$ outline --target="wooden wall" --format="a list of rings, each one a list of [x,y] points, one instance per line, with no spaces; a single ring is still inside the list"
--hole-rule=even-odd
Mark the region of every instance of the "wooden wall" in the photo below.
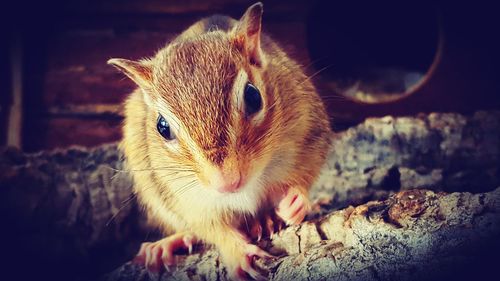
[[[135,85],[106,63],[109,58],[116,57],[135,59],[152,55],[174,36],[202,17],[216,13],[227,14],[238,18],[253,1],[236,1],[222,0],[200,1],[157,1],[153,0],[101,1],[92,1],[78,1],[68,4],[51,7],[45,16],[36,14],[34,22],[40,22],[38,26],[30,25],[13,33],[22,37],[24,58],[24,113],[22,146],[25,151],[31,151],[76,145],[92,146],[102,143],[115,141],[120,138],[122,117],[120,113],[122,100],[134,89]],[[308,62],[304,24],[308,6],[307,1],[291,1],[285,2],[269,1],[265,6],[264,29],[280,40],[285,45],[294,46],[296,57],[304,63]]]
[[[419,1],[419,9],[389,0],[366,5],[337,0],[266,0],[264,4],[263,28],[285,47],[293,57],[303,64],[318,86],[337,129],[357,123],[370,116],[405,115],[436,111],[469,113],[479,109],[500,109],[500,81],[497,68],[500,63],[500,47],[495,36],[500,21],[494,8],[477,4],[450,4],[432,1]],[[56,0],[40,1],[18,0],[2,7],[5,15],[0,17],[0,30],[7,44],[0,44],[0,145],[6,144],[7,136],[16,131],[8,128],[9,114],[18,109],[13,108],[13,90],[17,85],[13,78],[12,69],[14,65],[22,69],[21,85],[22,93],[22,119],[19,146],[27,152],[73,145],[91,146],[119,140],[121,136],[121,102],[136,86],[105,62],[112,57],[136,59],[152,55],[174,36],[202,17],[216,13],[229,15],[237,18],[256,0],[174,0],[78,0],[68,1]],[[405,34],[404,22],[406,18],[420,20],[423,26],[430,26],[430,30],[414,29],[421,34],[437,34],[441,37],[437,41],[433,35],[427,45],[435,54],[430,53],[430,65],[422,83],[411,92],[401,93],[401,98],[390,102],[366,103],[339,95],[335,88],[326,86],[333,75],[343,72],[342,63],[348,66],[359,57],[371,52],[372,56],[365,59],[376,67],[391,60],[394,47],[402,38],[411,39],[418,34]],[[420,44],[408,44],[404,58],[413,57],[421,49]],[[381,14],[389,17],[397,13],[397,19],[384,25],[377,25]],[[363,29],[364,26],[375,27],[372,34]],[[13,60],[13,50],[20,54]]]

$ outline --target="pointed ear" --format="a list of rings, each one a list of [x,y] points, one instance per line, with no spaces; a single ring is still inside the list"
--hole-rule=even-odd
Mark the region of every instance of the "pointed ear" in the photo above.
[[[265,59],[261,47],[261,22],[263,11],[263,4],[259,2],[249,7],[236,25],[234,31],[234,38],[235,42],[238,46],[244,50],[249,57],[251,63],[257,66],[261,66],[265,64]]]
[[[112,65],[118,69],[126,75],[132,80],[140,87],[146,89],[151,88],[152,76],[152,70],[150,65],[143,61],[133,61],[125,59],[114,58],[107,61],[108,64]]]

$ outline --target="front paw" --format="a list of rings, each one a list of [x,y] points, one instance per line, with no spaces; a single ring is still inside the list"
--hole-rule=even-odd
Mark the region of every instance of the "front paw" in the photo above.
[[[310,204],[309,200],[306,195],[305,195],[296,188],[290,188],[285,195],[281,200],[278,205],[276,209],[276,214],[288,225],[295,225],[301,223],[304,219],[307,214],[310,210]]]
[[[143,265],[151,272],[160,272],[162,267],[169,271],[169,266],[175,265],[175,259],[174,252],[181,249],[186,249],[190,255],[193,248],[193,244],[196,243],[196,238],[191,233],[177,233],[155,242],[150,242],[142,243],[139,251],[133,261],[134,263]]]
[[[284,227],[284,223],[277,215],[273,210],[263,212],[256,217],[248,218],[244,219],[240,228],[241,233],[249,240],[253,241],[258,242],[263,238],[268,238],[272,240],[274,234],[279,232]]]
[[[226,254],[225,258],[227,262],[228,269],[231,280],[247,280],[251,279],[256,280],[267,280],[260,272],[256,270],[254,263],[254,258],[271,258],[275,257],[271,255],[257,246],[252,244],[246,244],[235,251],[237,252]]]

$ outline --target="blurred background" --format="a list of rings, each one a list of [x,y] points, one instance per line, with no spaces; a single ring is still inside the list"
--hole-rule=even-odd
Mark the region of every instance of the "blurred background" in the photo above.
[[[291,0],[287,1],[264,1],[263,29],[279,42],[303,65],[318,87],[328,107],[334,130],[341,130],[358,123],[371,116],[404,115],[435,111],[468,113],[481,109],[500,108],[499,46],[498,41],[500,20],[492,6],[479,2],[466,3],[435,1],[356,1]],[[105,63],[110,57],[137,59],[149,56],[198,19],[216,13],[225,14],[238,18],[253,1],[240,0],[174,1],[148,0],[111,0],[33,1],[20,0],[2,2],[2,43],[0,47],[0,145],[12,145],[30,152],[74,145],[92,146],[119,140],[121,136],[121,103],[134,88],[134,84]]]

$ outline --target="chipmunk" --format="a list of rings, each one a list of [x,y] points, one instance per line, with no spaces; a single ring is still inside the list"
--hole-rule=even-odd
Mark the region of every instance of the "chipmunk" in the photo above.
[[[251,242],[257,235],[259,240],[263,232],[272,235],[281,220],[289,225],[301,223],[310,208],[308,191],[325,161],[329,140],[330,124],[322,101],[311,82],[299,65],[293,60],[271,39],[261,32],[262,3],[257,3],[248,8],[239,21],[226,16],[214,16],[198,21],[160,50],[154,57],[137,61],[113,58],[108,61],[134,81],[139,87],[125,101],[124,135],[121,145],[134,180],[134,190],[149,216],[169,236],[156,242],[143,244],[136,258],[150,270],[156,271],[175,262],[174,251],[182,248],[192,250],[193,244],[199,241],[213,244],[218,250],[231,278],[261,277],[253,264],[253,258],[264,258],[270,255]],[[248,231],[241,230],[246,221],[252,221]]]

